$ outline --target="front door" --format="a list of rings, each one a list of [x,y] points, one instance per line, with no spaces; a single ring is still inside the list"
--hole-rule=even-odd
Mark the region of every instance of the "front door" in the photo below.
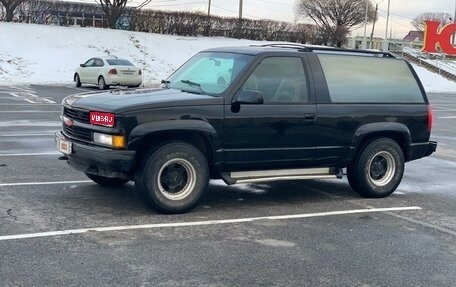
[[[86,83],[93,83],[91,79],[91,70],[93,66],[95,59],[91,58],[93,59],[89,59],[80,70],[80,78],[81,82]]]
[[[264,104],[225,104],[224,138],[224,156],[227,170],[242,170],[307,167],[314,158],[315,146],[315,122],[317,114],[316,106],[310,95],[309,82],[304,68],[303,61],[300,57],[268,57],[261,61],[240,89],[238,95],[243,91],[256,91],[262,96]],[[236,101],[236,95],[232,102]]]

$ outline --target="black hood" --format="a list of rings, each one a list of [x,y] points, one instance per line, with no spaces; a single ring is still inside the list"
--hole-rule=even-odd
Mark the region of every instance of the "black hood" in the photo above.
[[[142,109],[181,106],[209,105],[222,104],[224,98],[190,93],[172,89],[160,89],[114,90],[107,92],[78,94],[66,97],[63,101],[63,105],[89,110],[94,110],[112,112],[116,113]]]

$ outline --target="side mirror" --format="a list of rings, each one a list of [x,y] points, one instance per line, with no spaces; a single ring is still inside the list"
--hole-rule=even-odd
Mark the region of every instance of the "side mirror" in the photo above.
[[[235,102],[235,103],[240,104],[252,105],[259,104],[263,104],[264,100],[260,92],[259,91],[249,90],[244,90],[246,91],[241,91],[237,96]]]
[[[86,67],[85,64],[80,64],[80,67],[84,67],[82,68]]]

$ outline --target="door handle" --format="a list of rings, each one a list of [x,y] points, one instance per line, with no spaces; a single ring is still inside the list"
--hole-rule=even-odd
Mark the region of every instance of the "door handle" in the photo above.
[[[316,116],[317,118],[316,114],[305,114],[304,116],[304,120],[307,121],[316,121]]]

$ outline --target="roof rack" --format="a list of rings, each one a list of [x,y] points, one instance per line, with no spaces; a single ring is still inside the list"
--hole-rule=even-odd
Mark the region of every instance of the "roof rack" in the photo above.
[[[396,58],[394,55],[388,52],[376,51],[367,50],[363,50],[347,49],[341,48],[321,47],[317,47],[307,46],[307,51],[312,51],[310,52],[317,51],[338,52],[352,53],[359,54],[365,54],[376,55],[385,57]]]
[[[256,47],[266,47],[287,48],[298,49],[299,51],[312,52],[316,51],[333,52],[339,52],[359,54],[372,55],[382,56],[383,57],[396,58],[394,55],[388,52],[376,51],[366,50],[362,50],[348,49],[340,48],[312,46],[296,43],[270,43],[272,44],[254,45],[249,46]]]
[[[268,44],[256,45],[254,44],[249,46],[256,47],[269,47],[286,48],[292,48],[296,49],[297,48],[306,49],[307,47],[306,45],[297,43],[272,43]]]

